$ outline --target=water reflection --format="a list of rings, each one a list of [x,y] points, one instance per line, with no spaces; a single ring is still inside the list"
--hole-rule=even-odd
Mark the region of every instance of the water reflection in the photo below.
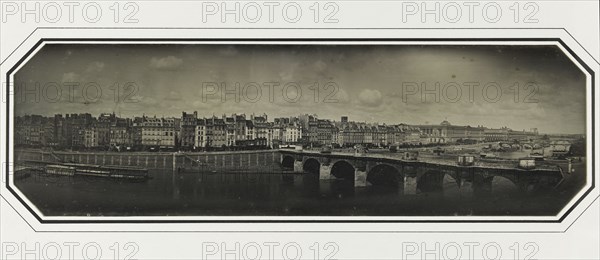
[[[370,177],[368,187],[355,187],[354,179],[346,175],[330,180],[319,180],[319,173],[310,168],[303,175],[284,171],[279,173],[234,173],[198,172],[177,174],[167,171],[150,171],[153,178],[145,182],[118,181],[100,178],[55,176],[34,173],[30,177],[16,180],[17,187],[46,215],[106,215],[124,216],[138,215],[142,216],[161,215],[269,215],[294,216],[299,215],[382,216],[393,215],[400,216],[409,215],[552,215],[559,211],[569,198],[554,190],[541,190],[529,191],[520,189],[511,181],[502,177],[467,180],[457,179],[449,175],[432,172],[424,174],[417,183],[417,195],[407,195],[402,176],[385,174],[383,170]]]

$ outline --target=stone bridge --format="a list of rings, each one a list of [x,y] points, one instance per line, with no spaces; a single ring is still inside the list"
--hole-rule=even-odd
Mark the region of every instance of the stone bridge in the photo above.
[[[444,177],[449,176],[455,182],[459,188],[475,192],[490,192],[492,188],[492,182],[494,178],[506,178],[522,191],[545,187],[554,187],[561,183],[564,177],[561,168],[557,166],[543,167],[526,170],[515,166],[497,165],[483,166],[479,165],[473,166],[460,166],[456,163],[438,163],[434,161],[408,160],[384,156],[360,154],[324,153],[293,150],[281,150],[281,163],[284,168],[293,169],[293,172],[318,174],[321,180],[341,178],[354,181],[354,187],[362,187],[370,185],[403,185],[405,194],[414,194],[418,192],[443,190]]]

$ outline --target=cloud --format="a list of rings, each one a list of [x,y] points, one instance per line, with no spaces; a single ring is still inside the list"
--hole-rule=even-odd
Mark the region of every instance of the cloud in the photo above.
[[[327,68],[327,64],[321,60],[316,61],[313,65],[316,70],[316,71],[321,72],[326,70]]]
[[[182,98],[179,92],[174,91],[170,91],[166,96],[164,99],[164,100],[171,101],[178,101],[182,100]]]
[[[64,86],[62,101],[73,95],[79,101],[84,100],[80,92],[88,81],[98,83],[103,89],[102,102],[87,105],[52,103],[16,105],[15,114],[34,113],[49,114],[74,111],[68,110],[112,111],[114,106],[114,90],[107,89],[116,82],[122,84],[132,81],[143,86],[134,98],[139,103],[120,103],[117,107],[127,114],[136,115],[153,113],[179,115],[179,107],[185,111],[196,109],[208,115],[239,111],[266,112],[270,117],[295,115],[299,113],[315,113],[326,118],[338,119],[340,115],[349,115],[353,120],[374,122],[405,123],[441,122],[447,117],[452,124],[486,125],[493,127],[507,126],[516,129],[535,127],[547,132],[585,132],[586,123],[586,79],[577,66],[555,46],[433,46],[367,45],[363,46],[261,45],[203,45],[182,47],[178,45],[158,45],[142,50],[136,45],[116,47],[109,46],[48,45],[15,74],[15,83],[53,82],[58,81],[81,83],[71,95]],[[257,102],[235,102],[232,95],[228,95],[227,102],[221,102],[220,91],[202,100],[202,85],[206,82],[225,83],[230,90],[237,81],[243,85],[249,82],[278,82],[272,94],[267,87],[262,87],[262,98]],[[431,90],[438,81],[442,87],[449,82],[456,82],[461,86],[462,94],[457,103],[449,102],[456,94],[450,88],[447,93],[441,88],[439,94],[440,101],[436,103],[433,95],[426,95],[427,102],[422,102],[423,84]],[[484,101],[483,88],[489,82],[497,82],[503,91],[500,101],[493,103]],[[295,82],[301,86],[301,98],[295,103],[286,102],[282,92],[284,85]],[[524,87],[526,82],[535,82],[539,87],[533,96],[539,101],[533,104],[524,102],[532,92]],[[408,94],[402,85],[407,82],[418,83],[415,94]],[[332,88],[324,88],[328,82],[334,82],[340,88],[333,96]],[[479,82],[472,92],[462,83]],[[291,87],[286,94],[291,99],[297,95]],[[47,59],[52,52],[65,59]],[[315,99],[315,82],[319,86],[317,103]],[[402,100],[403,94],[407,94],[407,103]],[[503,54],[497,53],[497,48],[502,48]],[[494,96],[494,91],[490,90],[489,95]],[[273,103],[268,95],[275,97]],[[520,84],[516,92],[515,83]]]
[[[382,100],[383,100],[381,92],[378,90],[368,89],[364,89],[359,93],[358,98],[359,101],[361,105],[375,107],[375,106],[379,106],[382,104]]]
[[[153,57],[150,62],[150,67],[157,69],[169,70],[173,70],[178,68],[179,67],[183,64],[183,60],[174,56],[169,56],[160,58]]]
[[[331,94],[330,100],[336,101],[333,103],[348,103],[352,100],[350,100],[350,96],[346,90],[341,88],[338,88],[337,92],[329,93],[327,94]]]
[[[219,49],[219,51],[218,52],[224,56],[233,56],[237,54],[238,53],[238,49],[237,51],[236,47],[229,45],[228,45],[223,48]]]
[[[291,81],[293,79],[294,73],[291,71],[280,71],[278,74],[280,79],[283,81]]]
[[[100,72],[104,70],[105,64],[102,62],[97,61],[89,64],[86,70],[86,72]]]
[[[79,78],[79,75],[77,73],[73,72],[66,72],[68,73],[63,73],[62,80],[62,82],[77,82]]]

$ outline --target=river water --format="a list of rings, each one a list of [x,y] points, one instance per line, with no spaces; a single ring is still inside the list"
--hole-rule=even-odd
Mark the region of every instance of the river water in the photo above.
[[[469,215],[503,216],[526,215],[555,215],[585,182],[584,163],[579,163],[572,174],[556,189],[522,192],[506,179],[493,178],[491,193],[481,196],[462,191],[451,177],[445,176],[442,190],[405,195],[401,183],[397,186],[374,186],[354,188],[351,180],[319,180],[316,174],[299,174],[283,171],[276,173],[225,173],[207,172],[177,173],[161,170],[151,170],[152,179],[142,182],[120,181],[106,178],[53,176],[33,172],[29,177],[15,180],[15,184],[38,208],[46,216],[253,216],[440,216]]]

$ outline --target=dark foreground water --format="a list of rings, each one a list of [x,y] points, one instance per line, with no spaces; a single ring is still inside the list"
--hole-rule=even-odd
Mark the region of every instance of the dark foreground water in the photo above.
[[[163,171],[151,171],[152,179],[144,182],[119,181],[104,178],[53,176],[36,173],[15,181],[18,188],[47,216],[185,216],[235,216],[256,215],[289,216],[323,215],[334,216],[415,216],[489,215],[493,216],[514,215],[535,216],[556,214],[586,181],[582,163],[557,189],[524,192],[518,190],[508,179],[494,178],[491,193],[475,196],[471,193],[461,191],[449,176],[444,179],[443,190],[419,193],[415,195],[404,195],[402,185],[389,187],[375,186],[354,189],[352,181],[338,180],[320,181],[317,174],[269,173],[191,173],[175,174]]]

